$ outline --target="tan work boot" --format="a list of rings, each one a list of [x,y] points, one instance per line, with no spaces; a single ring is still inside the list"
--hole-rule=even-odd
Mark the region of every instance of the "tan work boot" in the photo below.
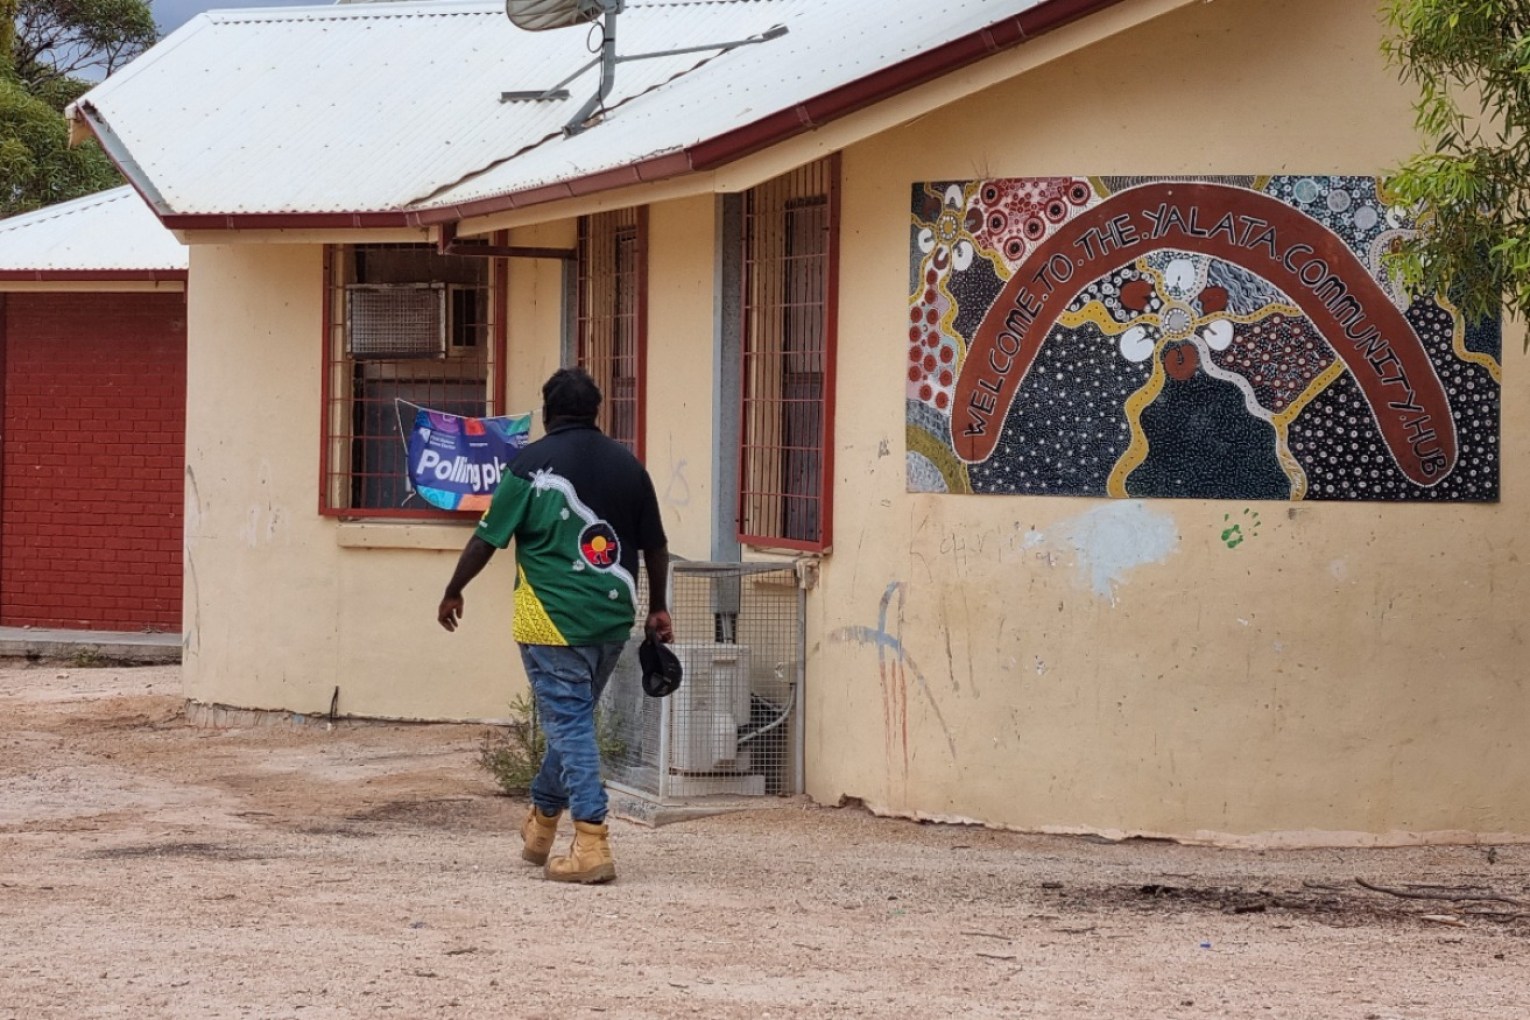
[[[561,811],[549,816],[533,805],[530,809],[521,829],[523,840],[522,859],[536,865],[545,865],[555,840]]]
[[[615,879],[616,874],[608,839],[608,826],[603,823],[590,823],[575,821],[575,832],[569,855],[550,858],[543,873],[548,880],[588,884],[608,882]]]

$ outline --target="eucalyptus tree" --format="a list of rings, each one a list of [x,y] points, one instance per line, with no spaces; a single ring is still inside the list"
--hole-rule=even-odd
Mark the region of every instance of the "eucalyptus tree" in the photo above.
[[[1419,208],[1421,232],[1391,254],[1391,267],[1413,291],[1447,294],[1470,318],[1496,314],[1500,308],[1528,322],[1530,309],[1530,0],[1383,0],[1390,32],[1383,49],[1402,77],[1420,91],[1414,113],[1425,145],[1390,177],[1387,185],[1398,198]]]
[[[102,151],[92,142],[69,148],[62,110],[98,80],[118,69],[153,43],[157,34],[146,0],[0,0],[0,217],[116,186],[121,179]]]

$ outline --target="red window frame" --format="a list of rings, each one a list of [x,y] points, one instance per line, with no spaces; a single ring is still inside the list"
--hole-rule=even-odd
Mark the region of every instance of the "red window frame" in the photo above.
[[[840,157],[835,154],[753,188],[745,195],[742,240],[743,271],[738,526],[738,540],[750,546],[824,553],[832,547],[834,404],[838,309],[840,221]]]
[[[648,208],[637,207],[580,217],[578,222],[575,363],[592,374],[604,397],[597,423],[605,434],[627,446],[641,462],[645,457],[648,278]]]
[[[353,469],[369,442],[383,442],[393,437],[356,428],[357,404],[354,394],[357,361],[345,353],[346,315],[342,296],[350,271],[341,272],[357,250],[416,248],[437,257],[486,262],[487,320],[483,325],[487,347],[484,357],[484,414],[503,413],[506,401],[505,375],[508,266],[505,259],[482,259],[466,256],[440,256],[434,244],[380,245],[325,245],[323,261],[322,298],[323,316],[320,338],[321,399],[320,403],[318,505],[319,515],[347,520],[381,519],[474,521],[478,513],[445,511],[414,501],[419,505],[380,507],[357,505],[356,488],[367,474]],[[508,243],[508,235],[500,232],[491,243],[501,246]],[[428,387],[432,380],[413,378]],[[448,345],[456,341],[449,328]],[[442,384],[452,383],[443,373]]]

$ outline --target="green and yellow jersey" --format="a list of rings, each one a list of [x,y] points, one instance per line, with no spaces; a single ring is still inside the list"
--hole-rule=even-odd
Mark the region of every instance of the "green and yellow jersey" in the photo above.
[[[630,635],[637,614],[637,573],[640,550],[662,547],[666,540],[652,482],[643,466],[627,449],[590,426],[564,426],[522,450],[511,464],[478,526],[478,536],[500,549],[516,543],[517,577],[514,604],[513,637],[522,644],[571,646],[623,641]]]

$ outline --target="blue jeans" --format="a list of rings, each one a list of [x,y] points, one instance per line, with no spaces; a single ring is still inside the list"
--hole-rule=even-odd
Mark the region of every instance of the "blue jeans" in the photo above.
[[[603,823],[607,813],[607,798],[602,782],[594,710],[624,647],[623,643],[580,646],[520,645],[522,658],[533,691],[539,725],[546,739],[546,749],[539,771],[531,786],[531,799],[537,807],[549,815],[569,807],[576,822]]]

